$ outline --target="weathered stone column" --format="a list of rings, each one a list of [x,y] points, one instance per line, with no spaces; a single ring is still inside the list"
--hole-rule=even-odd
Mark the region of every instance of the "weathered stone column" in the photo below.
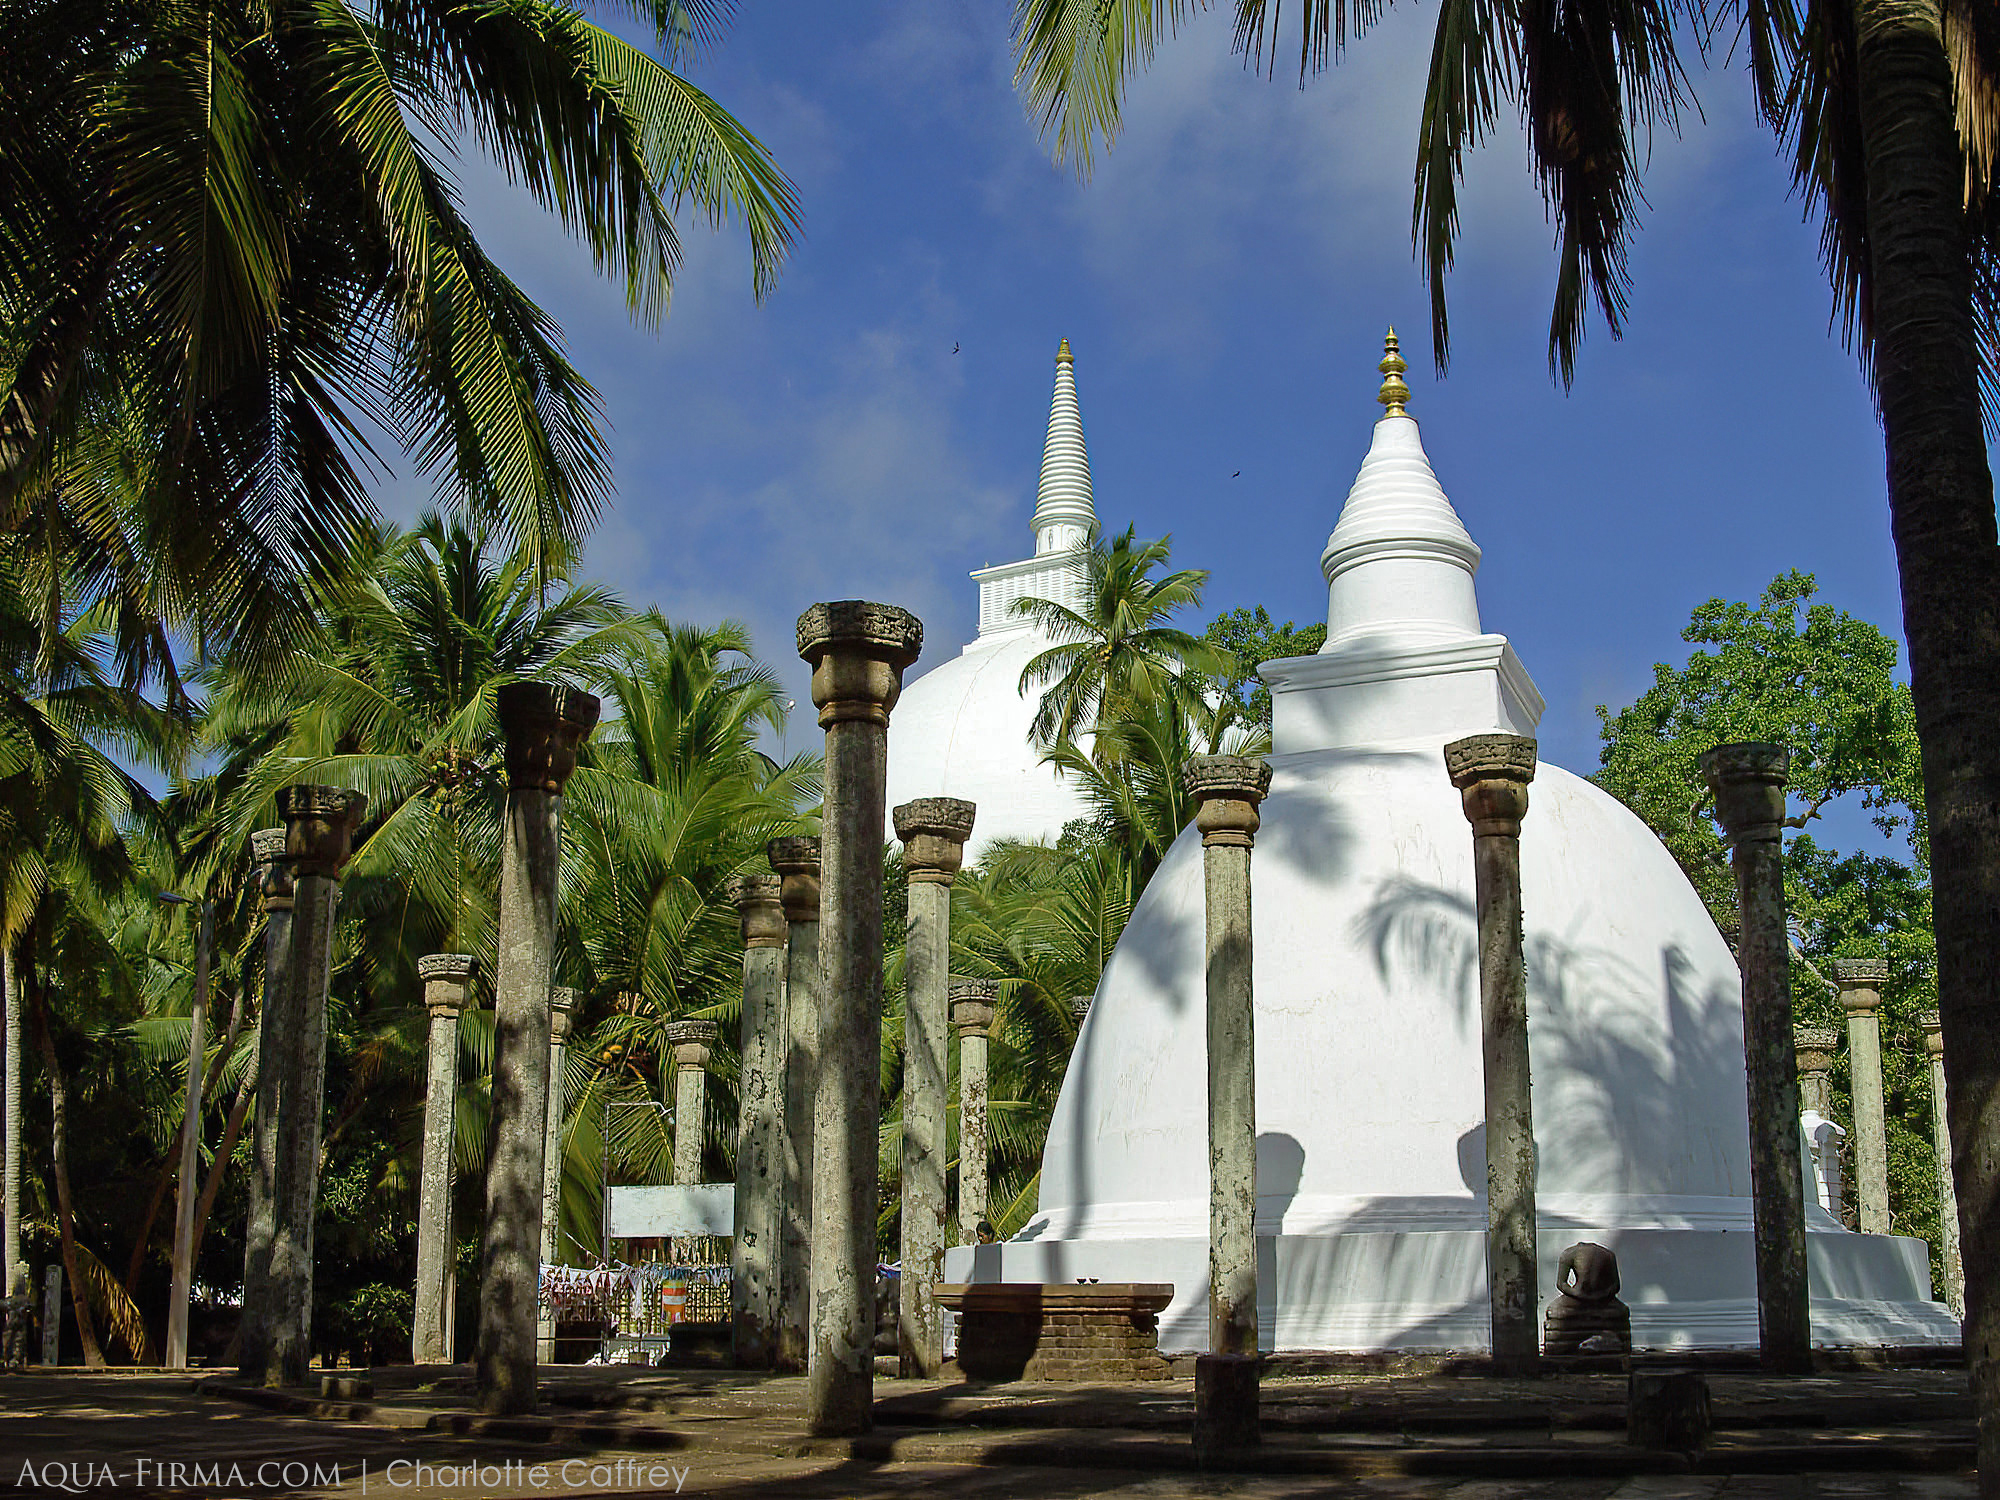
[[[598,720],[600,701],[589,694],[547,684],[519,682],[500,687],[497,696],[509,785],[502,834],[490,1130],[481,1266],[480,1319],[476,1355],[480,1405],[490,1414],[531,1412],[536,1402],[537,1309],[550,1079],[552,988],[563,789],[575,765],[577,751]]]
[[[1943,1063],[1943,1041],[1939,1011],[1925,1011],[1919,1017],[1924,1034],[1933,1098],[1933,1138],[1938,1186],[1938,1205],[1943,1271],[1942,1299],[1958,1317],[1964,1317],[1964,1284],[1959,1225],[1946,1101],[1947,1097]]]
[[[448,1293],[454,1256],[452,1212],[459,1016],[469,1003],[477,963],[471,954],[433,953],[418,960],[428,1016],[427,1071],[419,1193],[417,1266],[412,1339],[413,1359],[416,1364],[449,1364],[452,1360],[453,1311]]]
[[[908,888],[901,1179],[901,1267],[898,1335],[900,1372],[904,1377],[937,1378],[943,1364],[943,1326],[934,1288],[942,1280],[945,1243],[950,932],[951,892],[976,815],[974,803],[934,796],[916,800],[894,809],[894,827],[905,848]]]
[[[1813,1113],[1830,1118],[1831,1104],[1830,1072],[1839,1034],[1830,1028],[1800,1027],[1794,1031],[1794,1055],[1798,1075],[1802,1114]]]
[[[1800,1111],[1791,1023],[1789,953],[1782,862],[1782,834],[1790,754],[1782,746],[1748,743],[1717,746],[1699,760],[1731,851],[1739,895],[1737,957],[1742,978],[1750,1146],[1762,1358],[1767,1368],[1786,1373],[1808,1373],[1812,1363],[1802,1178],[1797,1166],[1797,1122]]]
[[[1488,1225],[1487,1251],[1493,1361],[1501,1375],[1532,1375],[1540,1369],[1536,1180],[1520,864],[1520,835],[1536,765],[1536,741],[1518,735],[1488,734],[1467,737],[1445,746],[1445,760],[1473,833],[1480,976]]]
[[[550,991],[550,1035],[547,1107],[543,1154],[540,1263],[547,1266],[561,1262],[560,1208],[564,1145],[563,1125],[565,1118],[564,1068],[567,1040],[581,993],[573,987],[555,986]],[[553,1309],[537,1305],[537,1362],[550,1365],[556,1361],[556,1322]]]
[[[770,841],[766,856],[781,879],[781,903],[787,926],[787,960],[784,1010],[786,1054],[783,1069],[783,1210],[779,1284],[780,1302],[775,1367],[787,1373],[805,1372],[810,1335],[814,1110],[819,1061],[821,842],[817,837],[787,837]]]
[[[727,892],[738,910],[745,947],[740,1025],[739,1115],[735,1167],[735,1233],[732,1240],[732,1334],[734,1363],[740,1368],[767,1368],[774,1360],[778,1301],[779,1252],[783,1220],[784,949],[786,930],[777,875],[744,875],[730,880]]]
[[[1804,1190],[1809,1202],[1820,1193],[1819,1184],[1824,1182],[1824,1208],[1837,1219],[1842,1216],[1842,1176],[1838,1142],[1845,1133],[1831,1118],[1830,1074],[1840,1034],[1832,1028],[1799,1027],[1794,1030],[1794,1051],[1801,1096],[1801,1124],[1806,1136],[1807,1155],[1801,1157],[1801,1169],[1807,1173]]]
[[[988,1215],[988,1042],[999,988],[994,980],[959,978],[950,981],[951,1022],[960,1042],[959,1217],[959,1244],[978,1243],[978,1226]]]
[[[290,1075],[281,1085],[274,1187],[275,1219],[267,1273],[272,1313],[265,1381],[290,1386],[306,1383],[312,1349],[313,1252],[324,1084],[326,1012],[339,878],[351,853],[352,838],[366,809],[362,793],[324,786],[295,785],[279,791],[276,805],[286,824],[286,856],[295,879],[287,989],[289,1017],[298,1029],[287,1046]]]
[[[285,856],[286,832],[282,826],[252,833],[252,855],[265,923],[263,998],[258,1020],[257,1084],[248,1193],[243,1307],[239,1325],[239,1374],[245,1379],[276,1381],[279,1377],[269,1358],[273,1310],[269,1282],[271,1245],[275,1236],[280,1114],[286,1085],[295,1073],[300,1027],[296,992],[289,988],[294,880]]]
[[[714,1021],[686,1018],[663,1027],[663,1040],[673,1048],[675,1107],[673,1146],[673,1179],[676,1185],[693,1185],[701,1182],[705,1126],[707,1065],[719,1028]]]
[[[1206,1012],[1210,1227],[1209,1354],[1250,1356],[1258,1351],[1256,1237],[1256,1136],[1251,861],[1260,804],[1270,785],[1270,766],[1255,757],[1216,755],[1190,758],[1183,771],[1184,787],[1197,804],[1195,817],[1204,845],[1206,932]]]
[[[813,667],[811,690],[825,736],[825,792],[822,815],[822,1012],[814,1125],[813,1250],[807,1400],[808,1425],[818,1436],[863,1432],[872,1425],[879,1095],[884,814],[888,725],[905,670],[919,656],[922,631],[917,617],[895,607],[855,600],[813,605],[796,626],[799,655]]]
[[[1854,1130],[1853,1141],[1855,1189],[1859,1228],[1863,1233],[1886,1234],[1890,1232],[1885,1104],[1880,1037],[1880,986],[1888,980],[1888,966],[1884,960],[1865,958],[1836,958],[1832,968],[1846,1015]]]

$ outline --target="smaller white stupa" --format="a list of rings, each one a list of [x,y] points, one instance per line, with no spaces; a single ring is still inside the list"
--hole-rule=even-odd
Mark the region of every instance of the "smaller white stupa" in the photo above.
[[[1054,387],[1033,520],[1034,554],[1026,559],[983,568],[970,575],[979,585],[978,636],[961,653],[907,684],[893,712],[889,732],[887,808],[921,797],[948,796],[976,803],[975,827],[965,854],[969,863],[997,839],[1055,842],[1066,823],[1090,811],[1074,786],[1042,761],[1028,734],[1039,704],[1039,689],[1020,690],[1022,672],[1056,641],[1013,608],[1019,598],[1041,598],[1080,609],[1085,589],[1075,554],[1096,523],[1090,471],[1077,399],[1071,349],[1066,337],[1057,351]]]

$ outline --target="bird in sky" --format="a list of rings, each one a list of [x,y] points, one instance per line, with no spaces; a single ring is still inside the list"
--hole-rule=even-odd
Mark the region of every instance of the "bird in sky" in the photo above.
[[[1235,478],[1240,476],[1242,471],[1239,470],[1234,472],[1230,477]]]
[[[957,355],[960,351],[960,343],[955,342],[952,354]]]

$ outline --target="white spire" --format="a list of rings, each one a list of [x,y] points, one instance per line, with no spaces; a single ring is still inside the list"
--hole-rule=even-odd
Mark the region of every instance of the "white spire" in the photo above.
[[[1085,538],[1095,521],[1090,473],[1075,389],[1072,354],[1067,338],[1061,340],[1057,354],[1055,380],[1033,524],[1037,555],[1067,551]]]
[[[1372,443],[1320,560],[1329,590],[1327,653],[1360,636],[1394,635],[1405,640],[1445,640],[1479,636],[1480,623],[1473,581],[1481,554],[1443,492],[1425,454],[1415,420],[1404,409],[1410,393],[1401,377],[1406,368],[1391,328],[1380,368],[1385,377],[1379,399],[1386,410],[1375,426]]]

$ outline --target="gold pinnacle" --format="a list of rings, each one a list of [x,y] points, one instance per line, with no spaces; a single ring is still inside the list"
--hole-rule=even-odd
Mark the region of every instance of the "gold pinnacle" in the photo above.
[[[1073,357],[1068,339],[1064,336],[1060,341],[1056,358],[1058,363],[1073,363]]]
[[[1408,367],[1406,361],[1400,356],[1398,338],[1391,326],[1385,337],[1385,355],[1377,367],[1384,377],[1377,399],[1389,415],[1406,415],[1405,407],[1410,397],[1410,389],[1402,378]]]

